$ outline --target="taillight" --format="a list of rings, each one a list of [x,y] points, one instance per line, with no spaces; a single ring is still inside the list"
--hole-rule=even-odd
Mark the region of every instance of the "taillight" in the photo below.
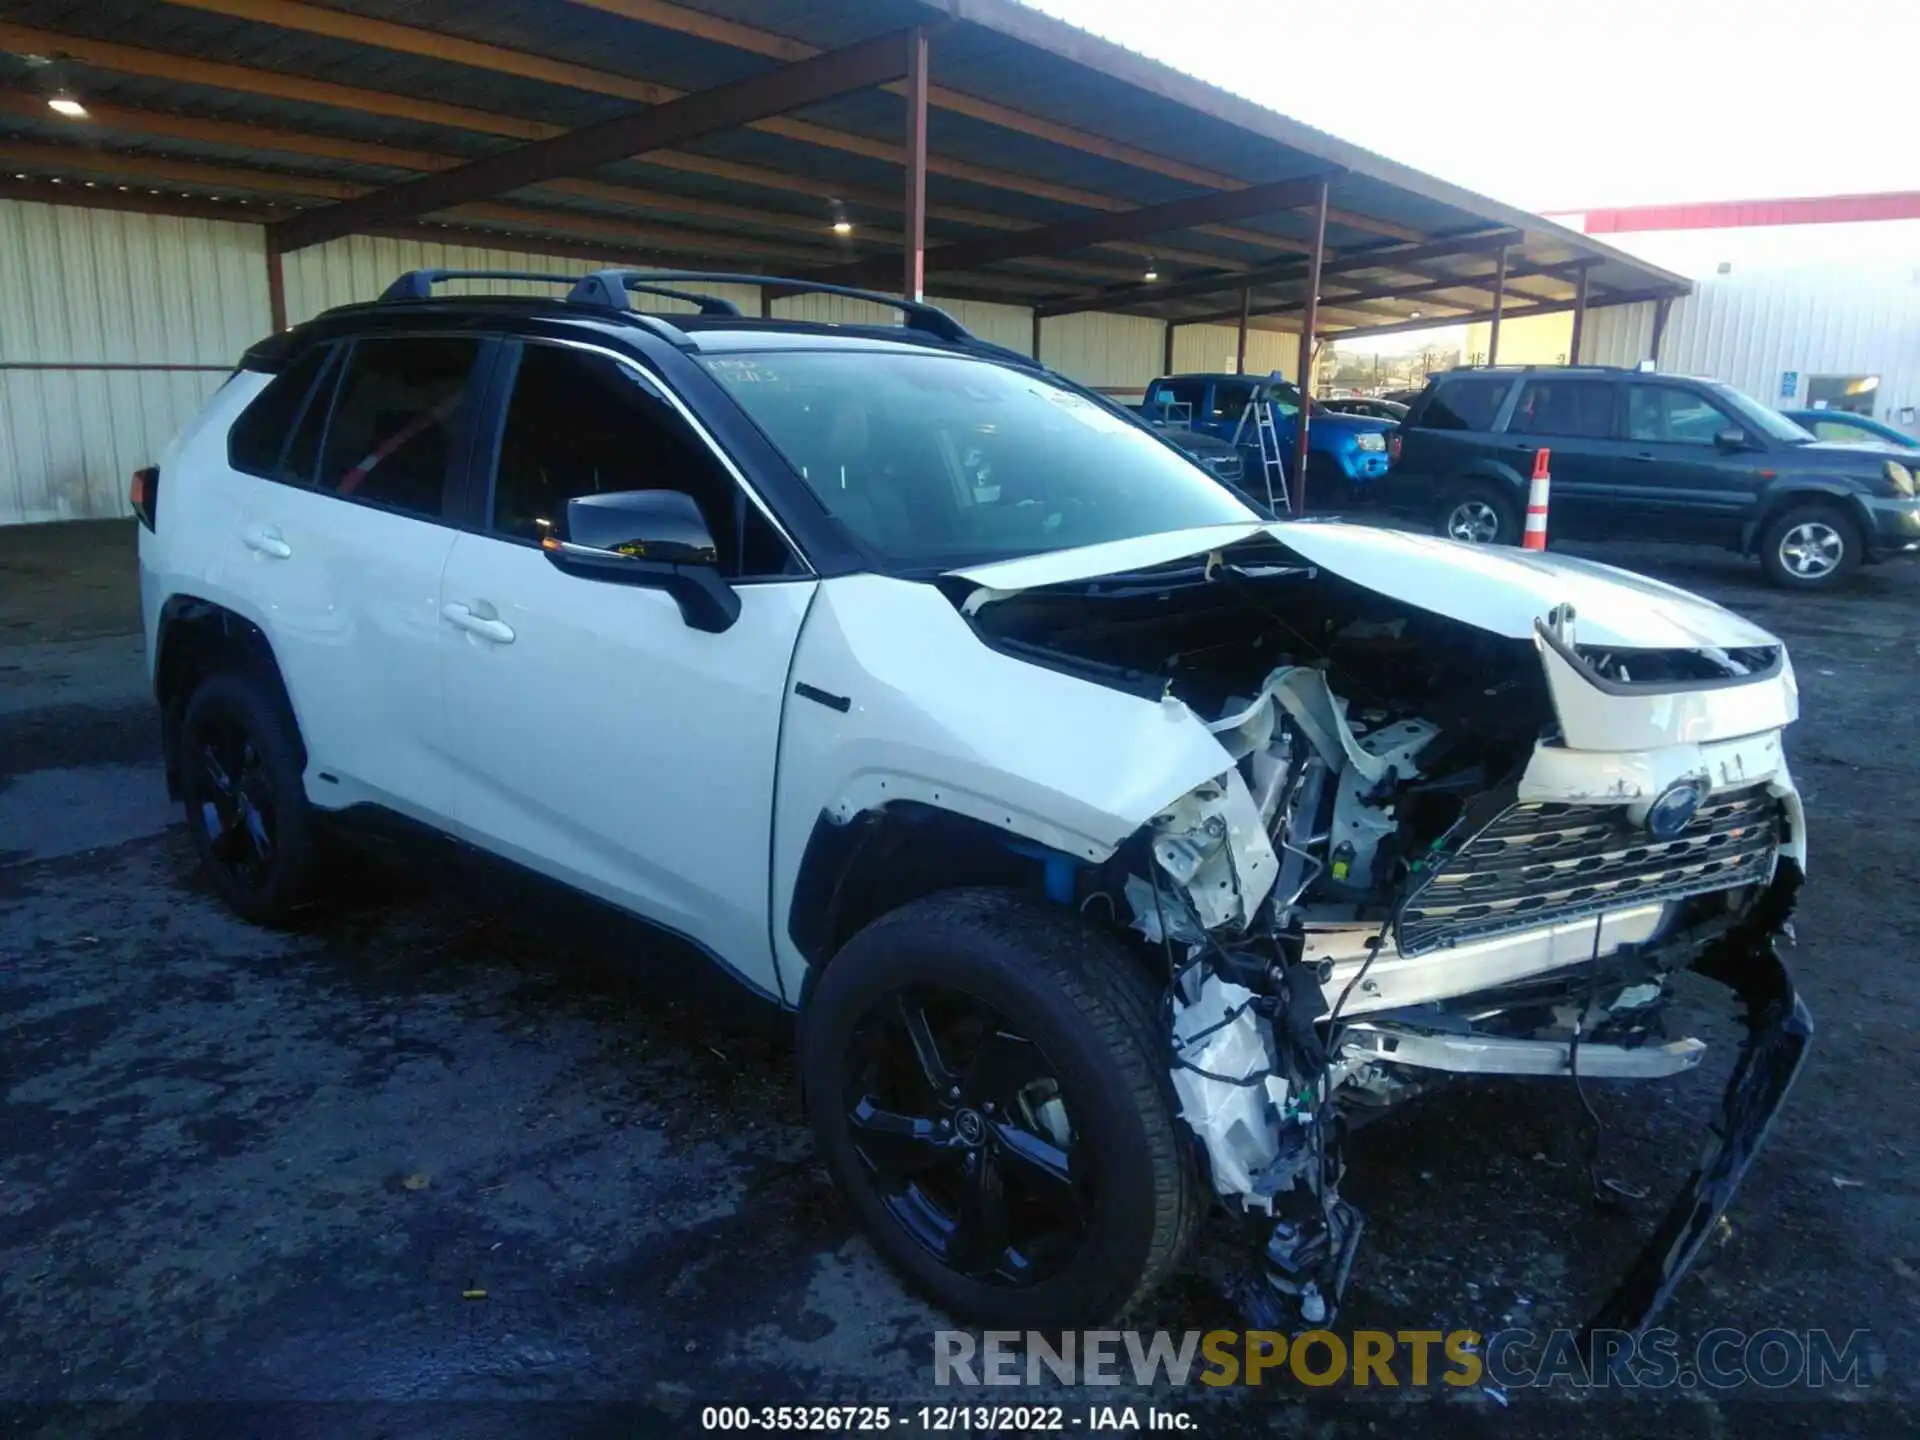
[[[133,472],[130,488],[130,500],[132,511],[149,530],[154,530],[160,472],[157,466],[147,466]]]
[[[1401,456],[1403,439],[1400,431],[1396,429],[1389,434],[1387,441],[1387,449],[1389,465],[1397,463]]]

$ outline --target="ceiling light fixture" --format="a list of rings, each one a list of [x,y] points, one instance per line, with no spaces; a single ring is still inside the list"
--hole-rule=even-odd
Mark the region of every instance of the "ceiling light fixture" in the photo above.
[[[80,120],[87,119],[89,113],[84,105],[69,93],[62,91],[50,98],[47,103],[54,112],[66,118]]]
[[[1411,310],[1409,316],[1409,318],[1413,320],[1418,320],[1422,318],[1422,312],[1418,310]]]
[[[1146,283],[1155,283],[1160,277],[1153,259],[1149,257],[1142,279]]]
[[[832,233],[838,236],[850,236],[853,232],[853,224],[848,220],[841,218],[834,221],[831,227]]]

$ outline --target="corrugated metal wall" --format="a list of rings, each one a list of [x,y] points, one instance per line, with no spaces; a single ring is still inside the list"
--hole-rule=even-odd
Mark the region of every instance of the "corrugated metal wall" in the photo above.
[[[0,200],[0,523],[124,515],[129,474],[152,460],[219,385],[245,348],[269,329],[263,239],[257,226]]]
[[[0,200],[0,523],[124,515],[127,476],[160,453],[252,343],[270,330],[263,233],[257,226]],[[298,323],[336,305],[375,298],[399,274],[412,268],[497,269],[578,274],[584,262],[526,251],[355,236],[291,254],[283,262],[288,322]],[[1043,359],[1076,380],[1134,400],[1162,367],[1164,332],[1160,321],[1140,317],[1087,314],[1049,320],[1044,327]],[[1031,311],[1023,307],[930,297],[983,338],[1026,354],[1032,342]],[[1236,333],[1229,325],[1177,329],[1176,368],[1214,370],[1231,366]],[[893,323],[891,310],[834,297],[798,296],[776,301],[773,313],[822,321]],[[1254,331],[1249,340],[1248,371],[1292,373],[1298,343],[1292,335]],[[455,282],[455,291],[542,293],[538,282]],[[760,311],[755,287],[720,287],[749,316]]]
[[[1196,325],[1175,327],[1174,373],[1234,371],[1237,354],[1237,327],[1229,325]],[[1277,371],[1289,379],[1296,378],[1299,339],[1298,334],[1249,329],[1245,371],[1250,374],[1265,376]]]
[[[1779,270],[1741,270],[1700,280],[1695,294],[1674,303],[1662,343],[1660,369],[1721,379],[1774,408],[1806,402],[1809,378],[1818,375],[1879,376],[1875,417],[1920,436],[1920,274],[1910,262],[1810,266]],[[1653,306],[1636,305],[1599,310],[1589,316],[1589,340],[1582,347],[1591,363],[1633,365],[1650,353]],[[1782,382],[1792,371],[1794,392],[1786,394]]]
[[[1027,354],[1031,351],[1031,311],[1024,307],[946,298],[930,293],[926,299],[946,311],[981,339]],[[889,325],[898,322],[898,314],[886,307],[844,297],[817,294],[782,297],[772,302],[773,317],[825,323]],[[757,308],[747,312],[758,314]]]
[[[376,299],[395,278],[408,270],[426,268],[503,270],[578,275],[593,267],[591,262],[524,251],[451,243],[442,244],[353,235],[290,254],[283,259],[288,323],[296,324],[337,305]],[[448,282],[444,294],[558,294],[558,287],[537,282],[481,280]],[[710,286],[707,290],[732,300],[748,315],[759,314],[759,290],[750,286]],[[655,308],[669,312],[693,309],[683,302],[660,301]]]
[[[1117,314],[1087,313],[1050,318],[1042,324],[1041,360],[1087,387],[1106,389],[1121,399],[1138,400],[1147,383],[1159,373],[1163,357],[1164,329],[1160,320]]]

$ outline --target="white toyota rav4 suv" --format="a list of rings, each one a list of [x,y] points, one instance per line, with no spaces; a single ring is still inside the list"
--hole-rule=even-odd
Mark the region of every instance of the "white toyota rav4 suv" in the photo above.
[[[483,861],[679,939],[797,1018],[804,1101],[826,1166],[881,1252],[954,1315],[1016,1327],[1098,1323],[1176,1268],[1211,1208],[1254,1231],[1236,1296],[1258,1322],[1324,1324],[1347,1284],[1362,1218],[1340,1191],[1344,1124],[1455,1073],[1658,1079],[1697,1065],[1705,1045],[1661,1028],[1672,977],[1690,966],[1736,991],[1751,1029],[1706,1153],[1594,1324],[1635,1330],[1658,1308],[1726,1206],[1798,1066],[1812,1028],[1775,951],[1805,865],[1802,813],[1780,743],[1798,702],[1779,641],[1713,603],[1604,566],[1333,523],[1271,521],[1135,418],[930,308],[891,300],[899,327],[742,319],[730,304],[670,287],[755,277],[595,273],[550,300],[433,296],[447,272],[412,272],[386,294],[266,339],[135,488],[147,646],[173,785],[213,883],[240,914],[271,924],[318,898],[336,840],[417,839],[447,861]],[[668,318],[634,308],[663,293],[700,307]]]

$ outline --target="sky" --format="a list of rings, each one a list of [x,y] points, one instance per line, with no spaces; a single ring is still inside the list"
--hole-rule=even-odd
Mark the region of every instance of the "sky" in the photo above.
[[[1920,0],[1851,0],[1834,5],[1776,0],[1099,0],[1025,0],[1028,4],[1334,135],[1465,187],[1538,213],[1625,205],[1920,189]]]

